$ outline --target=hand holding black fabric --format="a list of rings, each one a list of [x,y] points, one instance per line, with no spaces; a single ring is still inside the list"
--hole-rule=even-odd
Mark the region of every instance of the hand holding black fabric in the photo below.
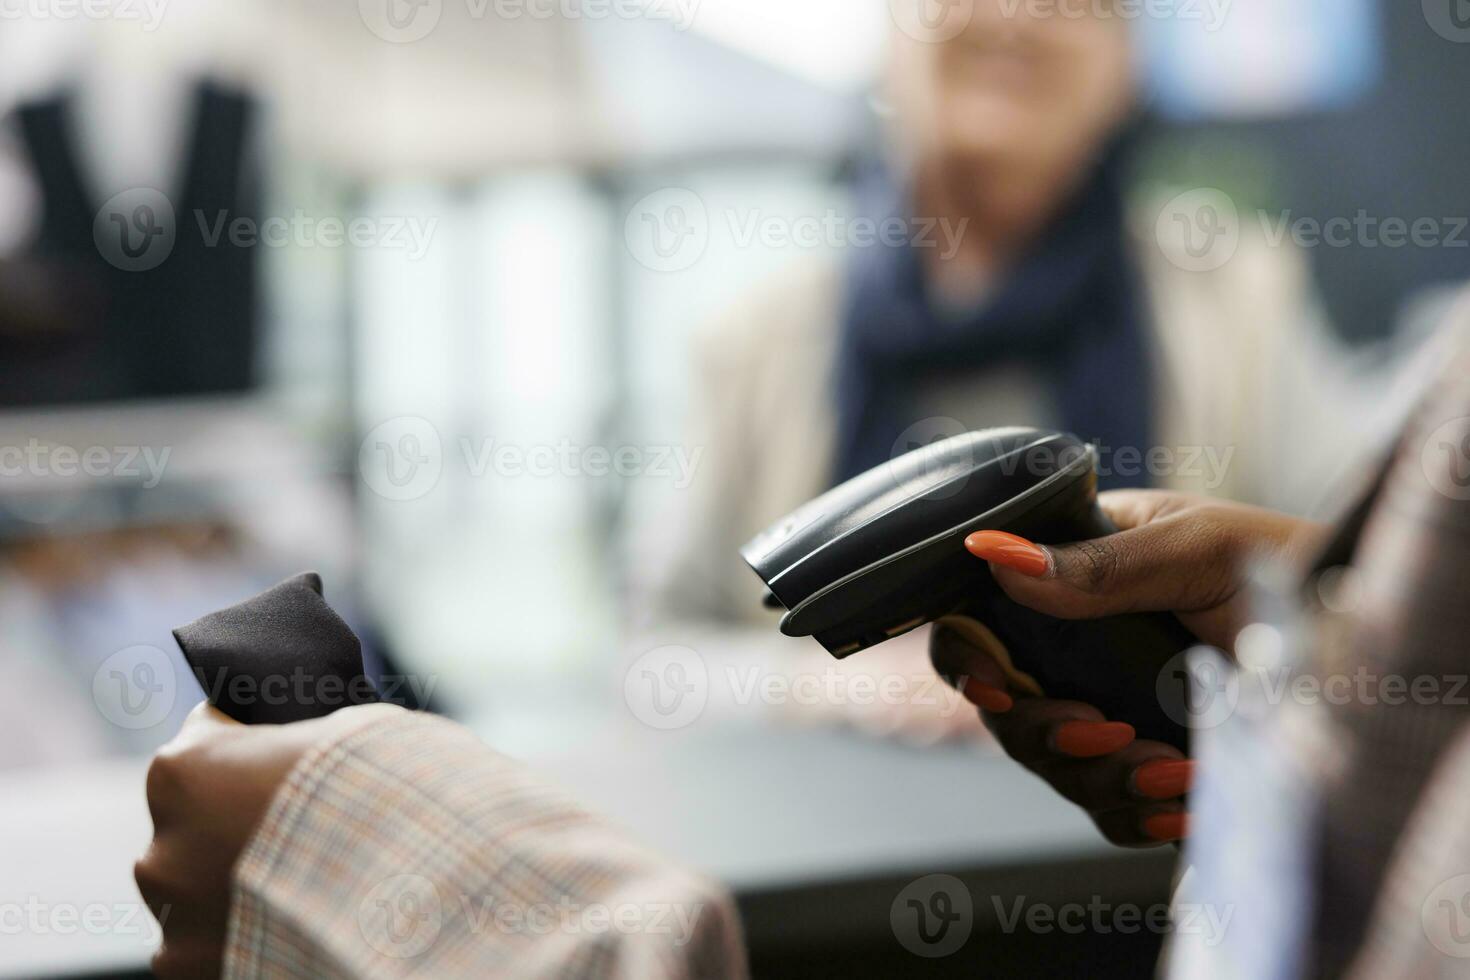
[[[379,701],[378,697],[364,670],[360,641],[324,600],[321,577],[312,571],[295,576],[246,601],[207,615],[172,632],[211,703],[235,720],[248,724],[282,724],[326,715],[342,707]]]

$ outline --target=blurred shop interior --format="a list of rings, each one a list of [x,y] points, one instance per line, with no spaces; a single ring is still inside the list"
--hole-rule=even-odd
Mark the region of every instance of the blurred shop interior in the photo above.
[[[780,637],[753,600],[749,617],[670,616],[651,595],[689,525],[675,516],[701,459],[689,428],[709,390],[696,366],[713,330],[762,290],[842,247],[744,235],[752,220],[851,213],[896,112],[883,76],[895,27],[884,0],[701,0],[685,26],[677,4],[646,0],[647,17],[577,16],[575,5],[545,5],[548,15],[496,18],[447,0],[432,32],[404,44],[382,38],[349,0],[170,0],[154,30],[121,20],[8,19],[0,31],[0,443],[20,450],[0,482],[0,781],[0,797],[21,800],[6,837],[51,825],[17,879],[60,893],[98,875],[129,888],[128,867],[96,869],[148,828],[136,774],[201,695],[183,668],[168,713],[133,728],[107,706],[109,657],[138,646],[177,655],[170,629],[306,568],[317,570],[381,674],[415,678],[406,700],[465,720],[496,748],[537,761],[587,799],[733,884],[746,912],[758,975],[882,975],[902,954],[868,937],[885,932],[889,884],[951,860],[979,893],[1100,891],[1143,903],[1167,898],[1167,861],[1108,849],[1088,824],[984,741],[921,712],[720,700],[686,733],[653,732],[624,703],[626,665],[660,643],[696,648],[714,673],[754,658],[817,665],[812,646]],[[1149,125],[1128,177],[1141,197],[1200,187],[1223,189],[1245,214],[1449,216],[1461,212],[1470,128],[1442,123],[1470,86],[1470,59],[1428,27],[1418,5],[1375,0],[1236,0],[1219,30],[1143,20],[1131,28]],[[1305,258],[1333,338],[1356,359],[1384,358],[1426,333],[1466,275],[1465,251],[1372,246],[1312,247]],[[156,188],[174,212],[173,252],[157,267],[134,268],[97,248],[103,203]],[[993,961],[1066,969],[1102,955],[1123,974],[1152,961],[1158,937],[1079,935],[1060,942],[996,935]],[[644,201],[689,192],[707,209],[708,245],[695,263],[670,271],[633,244]],[[137,968],[147,960],[115,939],[28,951],[16,975]],[[278,241],[234,240],[218,216],[285,219]],[[23,463],[56,446],[100,450],[97,467]],[[587,447],[637,451],[629,473],[594,466]],[[96,793],[114,793],[116,827],[96,830]],[[383,452],[428,469],[399,478],[376,467]],[[334,219],[362,234],[342,245],[322,222]],[[703,559],[745,574],[733,549]],[[1285,503],[1305,512],[1328,504],[1300,494]],[[740,801],[760,800],[756,820],[730,810]],[[507,470],[529,459],[553,460],[544,471]],[[737,494],[742,473],[716,473]]]

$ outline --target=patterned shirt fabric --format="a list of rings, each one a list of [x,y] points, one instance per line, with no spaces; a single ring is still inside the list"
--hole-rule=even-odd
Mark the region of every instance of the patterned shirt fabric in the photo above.
[[[1378,898],[1376,910],[1350,974],[1351,980],[1403,980],[1470,976],[1470,789],[1470,730],[1462,730],[1438,767],[1397,848],[1393,867]]]
[[[1319,783],[1321,810],[1315,876],[1314,973],[1338,977],[1352,963],[1377,907],[1373,962],[1419,962],[1429,952],[1441,959],[1420,922],[1421,908],[1431,895],[1404,896],[1402,874],[1423,878],[1417,853],[1426,834],[1451,848],[1442,850],[1437,882],[1470,873],[1470,829],[1446,841],[1437,810],[1453,792],[1430,789],[1434,775],[1470,719],[1470,523],[1470,350],[1451,359],[1410,423],[1373,497],[1350,561],[1354,580],[1352,600],[1329,617],[1310,669],[1329,692],[1328,678],[1349,679],[1350,698],[1323,699]],[[1470,961],[1441,964],[1463,975],[1470,973]],[[1460,894],[1470,930],[1470,887]],[[1470,784],[1460,780],[1461,813]]]
[[[634,842],[628,834],[577,806],[518,764],[486,747],[466,729],[430,715],[409,713],[316,748],[295,767],[236,866],[223,976],[284,978],[429,977],[685,978],[744,977],[747,969],[738,915],[724,890]]]

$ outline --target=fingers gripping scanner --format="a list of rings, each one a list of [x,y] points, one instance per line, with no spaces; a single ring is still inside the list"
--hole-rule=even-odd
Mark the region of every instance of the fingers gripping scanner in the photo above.
[[[988,529],[1010,532],[1046,545],[1101,538],[1118,530],[1097,505],[1097,449],[1069,434],[1026,428],[1002,428],[964,434],[910,452],[842,484],[771,525],[742,549],[742,557],[768,586],[767,604],[786,610],[779,629],[788,636],[812,636],[839,659],[941,618],[1000,661],[1015,688],[1038,695],[1084,701],[1097,706],[1109,719],[1132,723],[1140,737],[1167,742],[1187,751],[1186,681],[1181,654],[1198,640],[1170,613],[1129,614],[1091,620],[1061,620],[1030,610],[1009,599],[992,578],[988,564],[968,553],[962,543],[971,532]]]

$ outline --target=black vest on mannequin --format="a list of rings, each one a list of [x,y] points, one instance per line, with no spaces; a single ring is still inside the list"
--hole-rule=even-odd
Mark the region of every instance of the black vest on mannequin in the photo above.
[[[45,288],[47,321],[36,331],[0,333],[0,405],[51,404],[237,392],[253,383],[256,342],[257,257],[251,248],[232,245],[225,234],[213,239],[221,217],[260,220],[249,152],[253,102],[246,96],[205,81],[196,86],[179,181],[173,188],[159,188],[173,204],[176,238],[164,261],[144,271],[126,271],[105,260],[94,238],[94,223],[103,204],[89,188],[75,150],[72,96],[65,94],[18,107],[14,119],[41,193],[41,225],[29,254],[19,257]]]

